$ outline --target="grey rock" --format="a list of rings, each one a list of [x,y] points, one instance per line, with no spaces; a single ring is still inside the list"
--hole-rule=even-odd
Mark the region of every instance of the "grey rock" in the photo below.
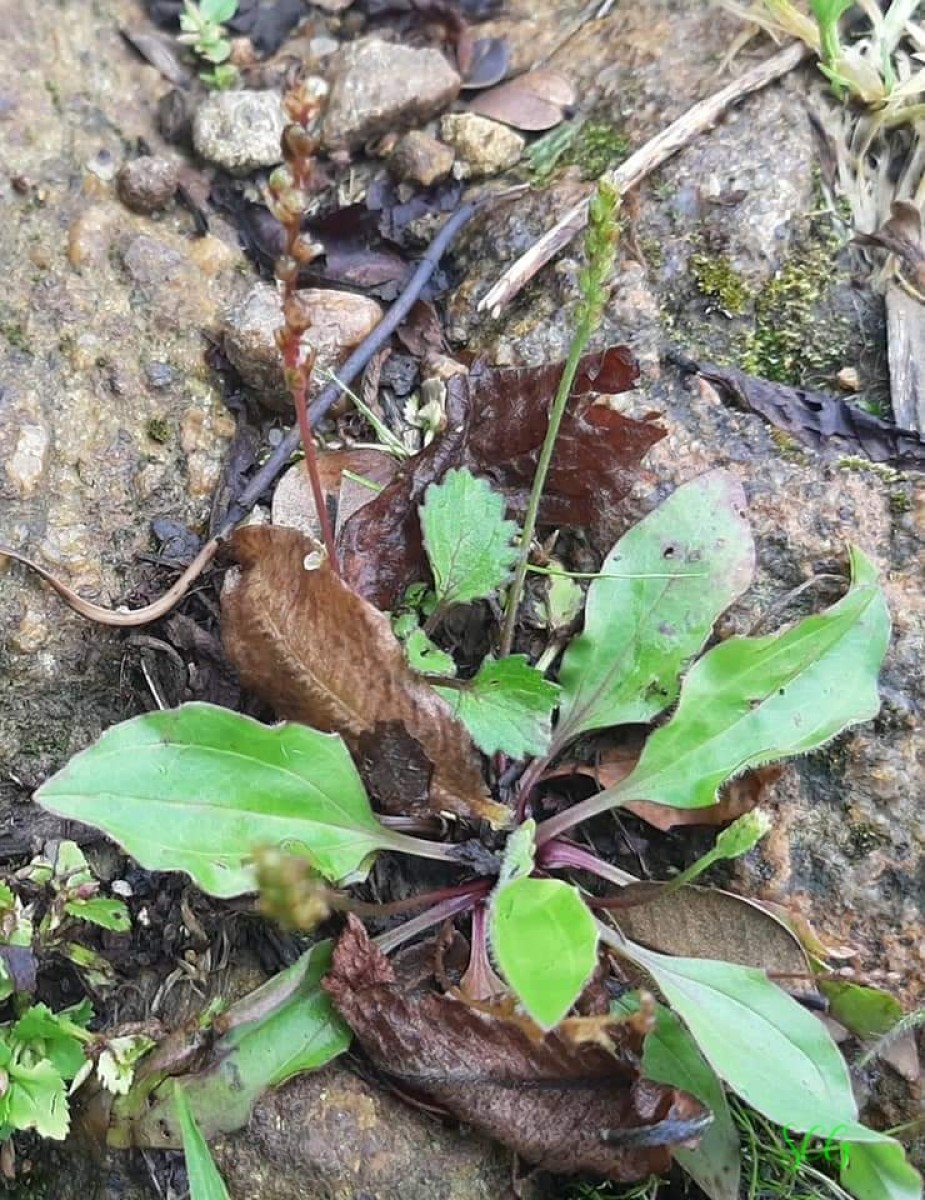
[[[196,111],[192,127],[193,145],[200,157],[236,175],[245,175],[259,168],[274,166],[281,161],[280,140],[286,121],[280,94],[275,91],[220,91],[210,93]]]
[[[151,156],[143,156],[123,165],[117,176],[117,189],[121,200],[131,211],[147,214],[153,213],[165,207],[173,197],[178,183],[178,168],[175,162],[168,159]]]
[[[525,138],[506,126],[484,117],[471,113],[448,114],[442,118],[440,129],[442,138],[455,149],[458,158],[453,173],[460,179],[492,176],[507,170],[519,161],[526,144]]]
[[[324,144],[330,149],[358,147],[372,137],[397,129],[406,129],[422,124],[448,106],[458,94],[461,80],[442,54],[433,49],[416,49],[382,41],[376,38],[367,38],[345,47],[330,62],[331,91],[323,129]]]
[[[265,405],[277,411],[291,412],[291,400],[285,385],[281,356],[274,336],[282,324],[279,297],[275,287],[262,283],[254,286],[242,300],[227,312],[224,323],[224,345],[226,354],[245,382]],[[304,341],[314,346],[317,354],[313,391],[324,385],[318,373],[335,369],[383,317],[380,305],[370,298],[336,290],[304,289],[299,294],[301,305],[310,319],[310,327],[304,336]]]
[[[434,137],[422,131],[411,131],[403,136],[398,142],[388,161],[388,168],[391,175],[400,181],[412,182],[428,187],[448,176],[453,166],[454,156],[452,149]]]

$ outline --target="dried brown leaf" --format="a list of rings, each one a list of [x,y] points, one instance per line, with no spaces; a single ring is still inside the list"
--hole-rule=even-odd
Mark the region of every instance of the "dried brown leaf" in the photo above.
[[[439,481],[450,467],[464,467],[487,478],[506,495],[513,513],[523,512],[548,424],[548,411],[563,369],[562,363],[542,367],[501,370],[477,363],[467,379],[455,376],[447,385],[446,432],[404,467],[394,481],[342,529],[339,539],[344,576],[353,587],[379,607],[390,608],[409,584],[426,578],[427,568],[417,511],[429,484]],[[633,388],[639,371],[626,347],[615,347],[582,359],[560,432],[540,511],[541,524],[593,526],[612,517],[613,509],[637,481],[641,456],[666,433],[653,419],[634,420],[592,400],[592,393],[612,394]]]
[[[222,598],[222,629],[226,648],[245,685],[272,705],[280,716],[340,734],[352,749],[381,722],[400,722],[433,765],[427,811],[449,811],[460,816],[506,824],[509,811],[489,799],[478,755],[464,727],[455,720],[446,703],[411,671],[387,618],[344,584],[326,564],[308,571],[304,564],[313,544],[296,530],[263,526],[238,529],[229,541],[229,553],[242,568],[241,581]]]
[[[558,1173],[589,1172],[616,1180],[634,1180],[670,1166],[670,1146],[690,1141],[705,1129],[710,1114],[691,1095],[639,1078],[643,1033],[636,1024],[607,1023],[604,1040],[601,1017],[579,1018],[546,1035],[526,1020],[421,987],[404,987],[397,979],[392,965],[370,941],[360,921],[350,916],[323,986],[374,1064],[404,1087],[438,1104],[461,1120],[510,1147],[529,1162]]]
[[[782,774],[783,768],[778,765],[769,765],[745,773],[732,781],[723,788],[721,798],[715,805],[697,809],[680,809],[647,801],[630,802],[625,805],[627,810],[654,827],[664,831],[681,826],[694,825],[717,825],[726,824],[749,812],[759,803],[766,788]],[[611,782],[602,782],[603,787],[612,786]]]
[[[469,101],[468,108],[472,112],[528,132],[550,129],[570,114],[576,100],[574,88],[560,72],[546,69],[537,69],[478,94]]]

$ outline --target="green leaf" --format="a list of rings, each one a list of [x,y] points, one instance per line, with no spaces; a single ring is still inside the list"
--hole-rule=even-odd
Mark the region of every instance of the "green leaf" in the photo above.
[[[376,820],[350,755],[339,737],[292,723],[269,727],[225,709],[200,702],[139,717],[113,727],[40,788],[35,799],[49,811],[102,829],[148,870],[185,870],[204,891],[223,898],[257,890],[250,852],[259,845],[284,845],[292,854],[303,854],[322,875],[335,882],[362,878],[375,851],[390,844],[389,832]]]
[[[136,1063],[156,1044],[154,1040],[142,1034],[109,1038],[97,1061],[97,1075],[103,1087],[114,1095],[126,1095],[133,1080]]]
[[[503,497],[493,491],[487,482],[462,469],[455,469],[447,472],[440,483],[428,486],[420,513],[424,542],[434,576],[438,602],[442,606],[464,603],[490,596],[508,581],[517,557],[517,550],[511,544],[518,531],[516,523],[504,519],[505,502]]]
[[[598,937],[595,921],[576,888],[559,880],[518,878],[495,891],[490,912],[490,938],[495,957],[503,975],[533,1020],[544,1029],[551,1029],[564,1018],[583,990],[596,966]]]
[[[516,879],[529,877],[534,868],[535,854],[535,837],[536,823],[532,818],[521,823],[510,835],[505,846],[498,882],[498,890]]]
[[[233,1005],[222,1017],[226,1031],[215,1044],[211,1063],[182,1082],[199,1124],[210,1137],[246,1126],[257,1098],[270,1087],[280,1085],[300,1072],[316,1070],[344,1051],[350,1044],[352,1034],[336,1012],[319,983],[330,967],[332,947],[328,941],[317,943],[294,964]],[[114,1122],[120,1133],[119,1143],[150,1147],[179,1144],[180,1135],[172,1105],[171,1081],[166,1080],[153,1091],[137,1087],[114,1105]]]
[[[858,549],[851,547],[853,585],[843,599],[821,614],[803,620],[786,632],[759,638],[732,638],[715,647],[690,670],[682,688],[680,702],[672,719],[650,736],[634,772],[608,793],[619,803],[641,798],[681,808],[706,807],[716,802],[717,790],[728,778],[750,767],[813,750],[849,726],[875,716],[879,709],[877,675],[889,642],[890,619],[871,564]]]
[[[182,1132],[183,1143],[189,1186],[189,1200],[230,1200],[229,1194],[212,1157],[210,1150],[197,1125],[182,1086],[177,1086],[174,1091],[174,1101]]]
[[[61,1141],[67,1136],[70,1118],[64,1081],[55,1066],[46,1058],[30,1066],[11,1060],[5,1068],[9,1076],[8,1090],[0,1102],[0,1121],[19,1130],[35,1129],[39,1136]]]
[[[566,650],[559,675],[563,690],[554,746],[557,751],[581,732],[619,724],[648,722],[677,699],[680,673],[705,642],[717,617],[750,585],[754,567],[754,541],[743,513],[745,501],[740,483],[729,473],[714,470],[680,487],[663,504],[625,534],[607,556],[600,571],[606,577],[593,580],[588,590],[584,631]]]
[[[42,1002],[30,1006],[13,1026],[10,1032],[10,1038],[21,1046],[20,1055],[25,1062],[48,1060],[63,1080],[71,1080],[80,1070],[85,1062],[84,1042],[67,1027],[72,1024],[65,1013],[55,1014]]]
[[[863,986],[839,979],[819,979],[816,984],[829,1003],[830,1015],[859,1037],[865,1039],[876,1039],[889,1031],[903,1016],[903,1007],[894,996],[878,988]]]
[[[131,920],[127,907],[123,901],[117,898],[98,897],[85,900],[69,900],[64,907],[64,911],[71,916],[114,932],[128,932],[131,928]]]
[[[512,655],[497,661],[486,660],[472,680],[456,688],[434,687],[466,727],[476,744],[486,755],[501,751],[516,759],[544,753],[549,746],[551,735],[551,715],[557,701],[559,689],[528,663],[525,655]]]
[[[741,1165],[739,1138],[722,1084],[699,1050],[693,1038],[674,1013],[658,1004],[654,1029],[646,1036],[643,1059],[643,1077],[680,1088],[696,1097],[713,1112],[713,1122],[695,1149],[673,1149],[673,1156],[711,1200],[738,1200]],[[636,1012],[639,1006],[637,997],[629,995],[614,1004],[615,1012]]]
[[[893,1139],[880,1135],[877,1141],[851,1142],[846,1143],[839,1182],[858,1200],[921,1200],[923,1192],[922,1178],[907,1160],[902,1145]]]
[[[418,628],[410,632],[404,640],[405,649],[409,664],[414,670],[424,674],[454,676],[457,668],[452,656],[444,651],[433,642],[423,629]]]
[[[828,1127],[856,1121],[857,1111],[846,1063],[821,1021],[801,1006],[757,969],[712,960],[665,956],[624,941],[616,949],[649,973],[670,1005],[683,1020],[716,1074],[750,1105],[776,1123],[797,1130],[808,1130],[814,1125]]]

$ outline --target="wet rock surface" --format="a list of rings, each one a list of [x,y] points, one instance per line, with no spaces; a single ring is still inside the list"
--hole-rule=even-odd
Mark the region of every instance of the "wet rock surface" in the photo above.
[[[285,124],[280,92],[272,91],[229,91],[212,93],[197,108],[192,127],[193,144],[197,153],[205,160],[223,168],[233,174],[247,174],[261,167],[272,167],[281,161],[280,137]]]

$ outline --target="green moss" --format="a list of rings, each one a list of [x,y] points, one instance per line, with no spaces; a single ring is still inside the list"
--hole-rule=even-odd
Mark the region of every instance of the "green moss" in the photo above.
[[[698,289],[703,295],[716,301],[724,311],[732,315],[739,315],[745,311],[751,299],[751,292],[726,255],[699,252],[692,255],[690,261],[690,269]]]
[[[170,424],[164,417],[156,416],[149,419],[146,425],[146,432],[148,437],[155,442],[162,445],[170,440]]]
[[[873,851],[889,843],[889,838],[875,826],[868,823],[861,822],[848,827],[849,846],[847,853],[849,857],[859,859],[865,857]]]
[[[885,483],[891,485],[905,483],[907,478],[901,471],[884,463],[874,462],[862,456],[844,456],[838,459],[837,467],[845,471],[865,471],[876,475]]]
[[[901,516],[909,512],[912,507],[912,500],[910,494],[906,491],[898,491],[889,493],[888,502],[891,513],[895,516]]]
[[[22,324],[17,321],[9,321],[0,326],[0,332],[11,346],[26,353],[32,353],[32,347],[31,342]]]
[[[583,123],[574,122],[559,127],[533,144],[528,152],[529,167],[534,181],[541,184],[549,181],[557,167],[577,166],[585,179],[598,179],[624,159],[630,151],[630,143],[620,128],[609,121],[588,120]]]

